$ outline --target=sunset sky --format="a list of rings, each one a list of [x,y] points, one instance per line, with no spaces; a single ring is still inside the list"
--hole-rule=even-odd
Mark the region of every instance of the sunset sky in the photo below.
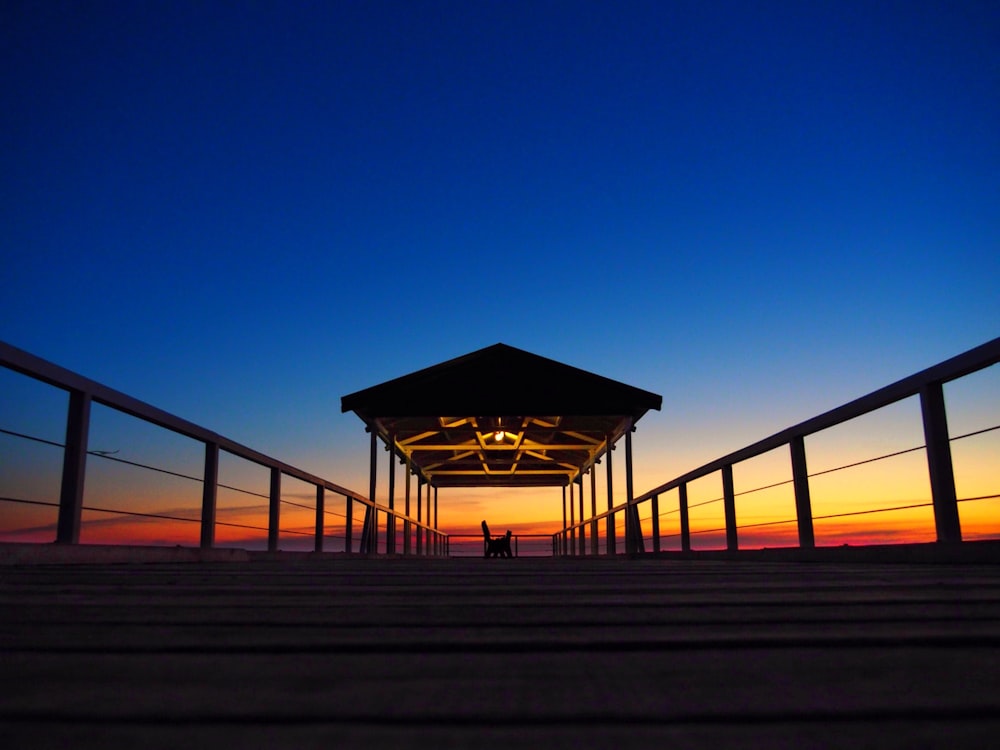
[[[637,492],[1000,335],[1000,5],[990,1],[566,2],[19,2],[0,4],[0,154],[0,339],[351,489],[368,493],[368,443],[361,421],[339,410],[342,395],[501,342],[661,394],[664,408],[644,417],[635,436]],[[923,454],[907,454],[840,481],[836,473],[814,480],[814,513],[835,516],[845,508],[927,502]],[[561,521],[560,491],[507,494],[484,490],[440,495],[440,519],[446,530],[475,532],[482,517],[497,529],[554,531]],[[809,442],[811,471],[921,445],[919,405],[912,401]],[[201,447],[95,409],[91,447],[186,472],[200,472]],[[130,468],[93,459],[86,502],[162,511],[199,506],[200,487],[184,479],[158,481],[145,498]],[[64,428],[64,398],[0,369],[0,428],[60,441]],[[0,435],[2,493],[52,498],[59,464],[51,450]],[[1000,376],[996,367],[946,389],[953,435],[1000,425]],[[1000,493],[997,431],[954,445],[960,497]],[[934,537],[927,509],[842,532],[836,518],[817,522],[817,541]],[[788,486],[745,496],[740,523],[788,519]],[[736,468],[737,492],[788,478],[785,455]],[[962,510],[978,533],[1000,535],[1000,503],[989,501]],[[84,541],[114,539],[115,518],[91,513]],[[254,468],[234,463],[221,472],[267,493]],[[707,539],[723,514],[719,503],[704,505],[697,520]],[[720,495],[712,480],[692,489],[692,500]],[[232,512],[261,498],[219,497]],[[196,523],[184,537],[160,541],[198,544]],[[114,472],[131,489],[121,498],[112,489]],[[47,509],[20,527],[53,523]]]

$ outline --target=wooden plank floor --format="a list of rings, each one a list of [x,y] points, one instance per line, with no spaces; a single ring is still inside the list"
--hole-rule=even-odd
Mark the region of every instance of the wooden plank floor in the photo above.
[[[662,747],[819,748],[997,747],[1000,724],[1000,567],[988,565],[900,565],[601,559],[426,560],[328,557],[246,562],[56,565],[13,565],[0,568],[0,742],[3,747],[298,747]]]

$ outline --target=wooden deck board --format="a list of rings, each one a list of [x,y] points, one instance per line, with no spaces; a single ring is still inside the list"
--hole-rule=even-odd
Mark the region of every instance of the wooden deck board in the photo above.
[[[667,742],[676,747],[911,747],[917,744],[991,748],[1000,725],[1000,567],[988,565],[903,565],[592,559],[439,560],[328,558],[244,562],[46,565],[11,565],[0,571],[0,741],[7,747],[110,746],[383,747],[644,747]]]

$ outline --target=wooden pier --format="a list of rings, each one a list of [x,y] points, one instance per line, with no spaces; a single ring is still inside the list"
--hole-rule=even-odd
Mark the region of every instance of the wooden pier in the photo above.
[[[0,565],[0,744],[10,748],[504,747],[823,748],[995,747],[1000,728],[1000,566],[985,564],[920,564],[753,562],[609,558],[497,559],[359,558],[278,554],[242,561]]]

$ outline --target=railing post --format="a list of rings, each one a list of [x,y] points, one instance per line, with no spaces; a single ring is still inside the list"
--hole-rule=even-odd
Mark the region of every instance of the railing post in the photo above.
[[[325,531],[325,487],[322,485],[316,485],[316,504],[315,527],[315,543],[314,548],[315,552],[319,553],[323,552]]]
[[[738,551],[738,542],[736,518],[733,472],[732,464],[727,464],[721,468],[722,477],[727,546],[728,551]]]
[[[576,489],[572,478],[569,483],[569,524],[572,527],[569,531],[569,554],[576,555]]]
[[[201,521],[201,534],[200,545],[202,549],[210,549],[214,546],[217,505],[219,454],[219,444],[206,441],[203,481],[203,491]]]
[[[680,521],[681,549],[684,553],[691,551],[691,543],[688,504],[687,484],[682,482],[678,487],[678,502]]]
[[[388,501],[389,511],[386,523],[386,554],[390,555],[395,553],[395,536],[396,524],[394,498],[395,486],[395,454],[394,450],[395,440],[394,435],[390,434],[388,439],[387,448],[389,454],[388,471]]]
[[[609,512],[613,507],[613,486],[612,453],[613,449],[612,436],[608,435],[606,439],[607,481],[607,504]],[[612,555],[616,554],[616,533],[614,513],[610,513],[607,518],[606,555]]]
[[[351,555],[353,544],[353,498],[347,494],[345,497],[345,543],[344,552]]]
[[[626,486],[626,548],[629,553],[644,553],[644,542],[638,508],[634,503],[633,470],[632,443],[631,435],[635,428],[630,423],[625,434]]]
[[[654,494],[651,498],[652,544],[654,554],[660,552],[659,510],[658,495]]]
[[[420,477],[418,475],[417,488],[417,518],[418,524],[416,528],[416,553],[419,557],[422,553],[423,529],[419,524],[422,523],[422,493],[423,483]]]
[[[937,538],[939,542],[960,542],[962,538],[958,509],[942,382],[928,384],[921,388],[920,397]]]
[[[412,471],[410,458],[408,455],[405,460],[406,470],[406,481],[404,494],[405,512],[406,519],[410,518],[411,508],[411,481]],[[404,520],[403,525],[403,554],[408,556],[411,552],[411,536],[412,532],[411,525],[409,520]]]
[[[815,541],[811,505],[811,501],[804,438],[801,434],[792,438],[790,442],[790,448],[794,489],[799,542],[799,548],[811,549],[815,547]]]
[[[87,392],[72,390],[69,395],[59,511],[57,525],[56,543],[65,544],[78,544],[80,535],[86,466],[91,405],[91,395]]]
[[[377,511],[375,507],[377,484],[377,449],[378,435],[377,430],[373,424],[370,430],[370,470],[369,499],[372,505],[366,506],[366,520],[365,529],[367,536],[362,551],[372,554],[377,554],[378,532],[378,524]]]
[[[591,554],[595,556],[599,555],[598,522],[596,519],[597,513],[596,480],[596,464],[592,464],[590,469],[591,483],[591,503],[592,517],[594,519],[591,523]]]
[[[268,551],[273,552],[277,551],[279,546],[279,533],[281,490],[281,472],[279,468],[273,466],[270,473],[269,523],[268,528]]]
[[[560,542],[560,555],[566,555],[565,545],[566,529],[568,521],[568,516],[566,504],[566,488],[564,484],[561,488],[562,502],[562,513],[563,519],[562,528],[559,534]]]

